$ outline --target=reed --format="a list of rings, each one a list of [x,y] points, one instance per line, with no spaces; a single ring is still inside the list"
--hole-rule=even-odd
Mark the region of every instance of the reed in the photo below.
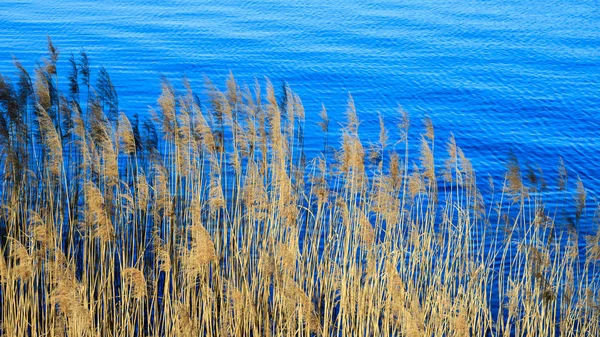
[[[116,91],[106,70],[95,71],[85,53],[69,58],[68,94],[59,86],[58,51],[49,39],[49,57],[34,70],[34,80],[17,60],[18,85],[0,75],[0,159],[3,165],[0,192],[0,334],[8,336],[592,336],[600,335],[599,269],[600,253],[599,206],[579,178],[573,188],[567,184],[569,173],[560,159],[557,187],[550,187],[534,169],[522,170],[516,155],[509,155],[504,181],[492,181],[484,193],[471,163],[453,136],[442,145],[430,118],[425,118],[422,135],[400,107],[396,129],[379,116],[379,141],[366,147],[361,139],[360,122],[352,96],[349,100],[339,148],[332,148],[330,119],[323,105],[318,126],[305,125],[302,100],[285,83],[279,96],[271,83],[241,86],[231,73],[223,90],[206,79],[206,106],[184,78],[181,89],[162,78],[162,92],[147,120],[120,112]],[[305,129],[320,129],[324,138],[323,152],[311,159],[304,151]],[[549,197],[560,198],[555,210],[545,204]],[[413,154],[411,142],[416,140],[420,150]],[[436,158],[441,145],[447,158]]]

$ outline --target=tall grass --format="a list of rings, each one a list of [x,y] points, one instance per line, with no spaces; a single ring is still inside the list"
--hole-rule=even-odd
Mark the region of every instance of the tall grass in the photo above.
[[[49,57],[31,74],[15,60],[19,78],[15,84],[0,76],[0,147],[2,151],[0,290],[0,331],[3,336],[580,336],[600,336],[598,262],[600,258],[600,231],[584,240],[575,230],[580,222],[597,223],[597,215],[580,179],[574,184],[561,164],[558,186],[552,189],[534,169],[524,176],[516,156],[510,156],[503,185],[481,194],[473,167],[452,136],[443,147],[435,136],[433,122],[426,118],[418,155],[410,153],[411,122],[407,113],[399,108],[398,125],[388,126],[381,117],[379,143],[366,147],[360,139],[358,116],[350,96],[339,148],[333,149],[326,108],[322,109],[320,128],[326,135],[322,154],[308,159],[304,151],[305,126],[302,100],[286,85],[279,96],[271,84],[239,85],[231,74],[223,91],[207,79],[204,105],[185,79],[180,91],[165,79],[151,119],[131,118],[120,111],[117,93],[106,70],[98,71],[96,86],[86,53],[71,58],[67,92],[62,92],[56,67],[59,54],[49,39]],[[549,193],[560,195],[573,226],[558,224],[558,209],[548,209],[543,202]],[[439,152],[446,158],[443,170],[436,165]],[[390,134],[401,141],[392,146]]]

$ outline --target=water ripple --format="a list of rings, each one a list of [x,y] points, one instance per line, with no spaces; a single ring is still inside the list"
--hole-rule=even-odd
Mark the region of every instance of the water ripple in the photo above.
[[[50,35],[62,52],[61,67],[66,68],[67,55],[85,49],[95,66],[103,65],[110,73],[118,89],[123,110],[128,113],[146,113],[148,105],[154,104],[159,90],[158,78],[162,74],[177,80],[185,74],[201,89],[204,73],[218,83],[232,70],[240,80],[251,82],[256,77],[269,76],[275,84],[285,80],[302,96],[309,121],[316,122],[322,101],[326,104],[336,122],[343,116],[348,92],[355,97],[366,139],[377,139],[377,114],[381,112],[392,128],[397,105],[401,104],[416,117],[428,115],[433,118],[441,142],[453,132],[472,160],[476,169],[500,177],[503,171],[501,163],[510,149],[548,172],[554,172],[560,154],[571,169],[581,175],[590,189],[600,188],[600,173],[596,163],[600,162],[600,15],[598,2],[593,0],[457,1],[438,0],[405,2],[391,0],[351,1],[215,1],[169,0],[158,3],[135,0],[83,1],[29,0],[25,1],[0,1],[0,73],[13,76],[12,54],[30,68],[44,55],[46,35]],[[322,148],[319,136],[315,135],[313,144],[307,144],[307,150]],[[415,127],[415,141],[421,130]]]

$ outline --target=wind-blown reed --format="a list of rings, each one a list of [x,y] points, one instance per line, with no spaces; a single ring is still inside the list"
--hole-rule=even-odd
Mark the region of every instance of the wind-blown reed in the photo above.
[[[581,222],[597,223],[598,213],[580,179],[573,186],[561,161],[558,186],[552,189],[534,169],[524,179],[517,157],[510,156],[503,186],[481,193],[473,167],[452,136],[447,143],[443,172],[436,164],[440,146],[431,119],[426,119],[416,160],[409,150],[411,120],[400,107],[397,125],[388,126],[380,116],[379,142],[365,147],[359,133],[360,122],[351,96],[339,149],[331,148],[330,120],[323,105],[319,127],[325,133],[323,153],[316,158],[307,158],[304,150],[305,112],[299,97],[285,84],[279,96],[271,84],[243,86],[231,74],[223,91],[207,79],[207,104],[203,104],[186,79],[180,92],[165,79],[151,120],[121,113],[117,93],[107,72],[101,68],[92,86],[93,70],[86,54],[70,58],[69,92],[61,92],[57,69],[58,51],[49,39],[49,57],[35,71],[34,79],[17,61],[18,83],[0,76],[0,142],[2,169],[0,224],[0,332],[5,336],[566,336],[600,335],[599,287],[600,231],[583,238],[576,230]],[[543,201],[549,192],[565,200],[561,209],[547,209]],[[568,224],[562,224],[556,215],[564,210]]]

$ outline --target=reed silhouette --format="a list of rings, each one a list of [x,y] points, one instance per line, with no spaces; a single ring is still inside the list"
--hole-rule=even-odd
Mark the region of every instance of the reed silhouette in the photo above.
[[[510,154],[503,186],[481,193],[473,167],[452,136],[445,146],[447,154],[441,173],[435,156],[439,148],[432,120],[426,117],[416,158],[409,151],[411,121],[407,113],[399,107],[396,127],[387,128],[381,116],[379,142],[366,148],[360,138],[358,113],[350,96],[339,148],[331,148],[330,120],[323,105],[320,124],[305,126],[302,102],[286,83],[279,98],[271,82],[242,85],[230,74],[223,91],[206,78],[206,106],[185,78],[179,91],[166,79],[161,80],[162,92],[148,118],[129,117],[119,109],[118,95],[107,71],[101,68],[96,75],[85,52],[69,58],[68,93],[60,91],[57,49],[48,38],[48,56],[34,71],[33,79],[17,60],[17,84],[0,75],[0,140],[2,176],[0,191],[0,331],[3,336],[595,336],[600,335],[599,287],[600,229],[581,240],[577,230],[581,222],[598,224],[598,210],[579,178],[574,188],[568,184],[568,172],[561,160],[557,187],[548,186],[532,168],[525,180],[517,157]],[[325,140],[321,155],[307,159],[304,149],[304,127],[322,130]],[[548,210],[544,201],[549,193],[562,196],[562,209]],[[572,226],[562,225],[557,214],[572,214]]]

